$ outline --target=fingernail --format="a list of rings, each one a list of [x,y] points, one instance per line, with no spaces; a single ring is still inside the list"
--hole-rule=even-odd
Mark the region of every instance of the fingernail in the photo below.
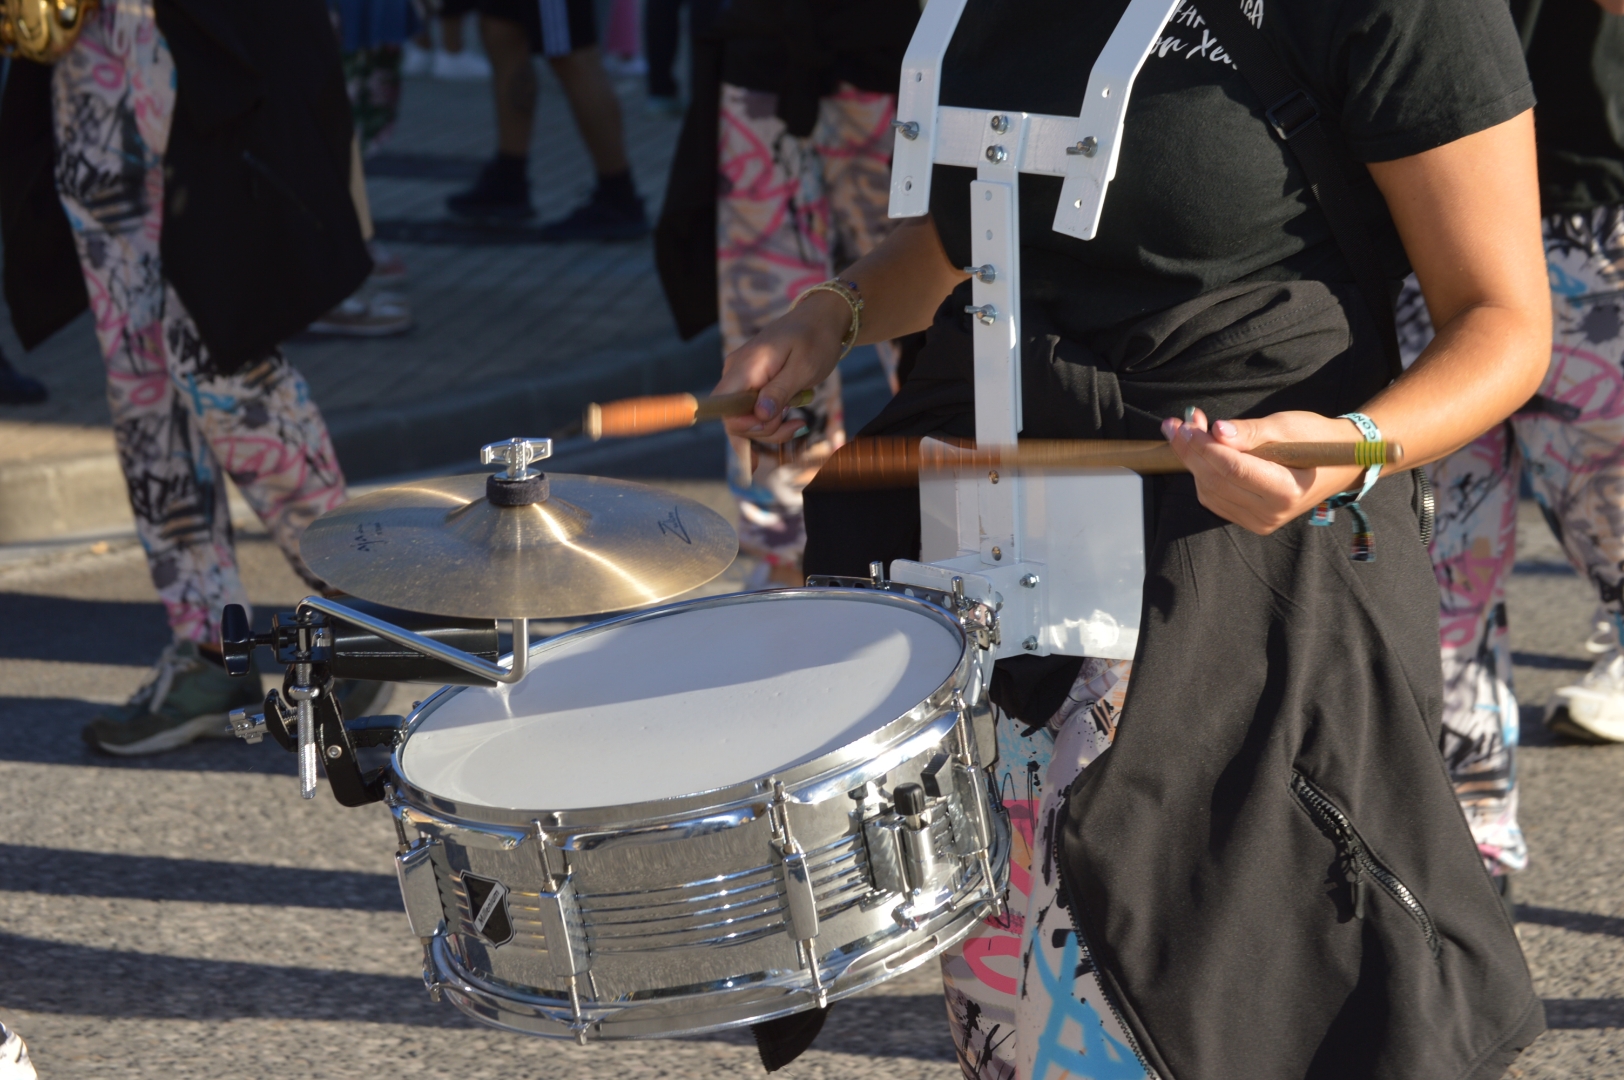
[[[779,413],[779,409],[775,401],[769,397],[762,396],[758,398],[755,412],[764,420],[772,419]]]
[[[1183,418],[1184,423],[1188,424],[1193,422],[1195,411],[1196,411],[1194,406],[1189,406],[1184,409]]]
[[[796,438],[801,438],[809,434],[810,430],[809,426],[803,424],[795,433],[793,437]]]
[[[1161,428],[1164,438],[1171,439],[1176,430],[1177,421],[1172,418],[1166,418],[1162,421]]]
[[[1219,420],[1213,425],[1214,429],[1221,435],[1225,437],[1233,437],[1238,434],[1238,430],[1231,422],[1224,420]]]
[[[1193,423],[1188,423],[1182,427],[1180,433],[1183,439],[1187,441],[1193,438],[1196,429]]]

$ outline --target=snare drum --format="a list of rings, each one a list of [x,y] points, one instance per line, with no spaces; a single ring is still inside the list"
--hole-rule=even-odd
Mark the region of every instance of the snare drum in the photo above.
[[[412,930],[424,940],[428,987],[484,1023],[545,1036],[622,1039],[709,1031],[793,1013],[854,993],[925,962],[958,941],[999,902],[1007,875],[1009,826],[986,777],[994,747],[984,684],[990,665],[949,611],[918,599],[877,590],[808,589],[707,598],[593,625],[533,646],[530,674],[515,687],[441,689],[411,716],[393,756],[389,801],[401,831],[400,882]]]

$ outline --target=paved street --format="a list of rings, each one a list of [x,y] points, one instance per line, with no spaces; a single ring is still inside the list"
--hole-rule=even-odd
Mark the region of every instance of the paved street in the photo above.
[[[480,1029],[427,999],[418,980],[419,953],[405,926],[392,873],[393,831],[380,809],[343,810],[324,794],[308,804],[298,798],[291,757],[275,747],[209,743],[150,760],[120,761],[87,753],[76,733],[98,703],[118,702],[134,688],[164,638],[163,620],[137,551],[127,543],[0,570],[0,808],[0,1016],[26,1033],[45,1077],[97,1078],[455,1076],[464,1080],[599,1077],[697,1078],[762,1075],[747,1035],[576,1048]],[[1525,722],[1524,817],[1536,862],[1518,883],[1522,932],[1554,1028],[1520,1066],[1523,1078],[1624,1080],[1624,747],[1554,746]],[[817,1048],[785,1073],[790,1077],[946,1078],[956,1076],[939,991],[927,970],[837,1009]],[[1520,688],[1532,702],[1578,672],[1590,601],[1527,505],[1511,604]],[[249,534],[242,549],[256,603],[288,604],[301,593],[266,538]],[[684,484],[681,489],[721,505],[719,484]],[[393,707],[403,709],[422,688],[402,687]],[[712,588],[737,587],[738,568]]]

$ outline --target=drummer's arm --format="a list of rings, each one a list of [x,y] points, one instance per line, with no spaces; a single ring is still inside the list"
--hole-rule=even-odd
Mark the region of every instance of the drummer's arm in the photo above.
[[[1466,444],[1516,410],[1538,389],[1550,361],[1551,312],[1542,238],[1532,112],[1415,156],[1369,165],[1370,173],[1386,199],[1438,332],[1409,371],[1361,407],[1388,439],[1404,445],[1406,467],[1437,460]],[[1287,441],[1353,441],[1360,433],[1349,421],[1303,412],[1281,412],[1255,420],[1214,420],[1209,436],[1207,418],[1198,413],[1190,425],[1171,417],[1162,427],[1194,475],[1202,503],[1216,513],[1255,532],[1267,533],[1300,515],[1331,494],[1358,485],[1362,470],[1355,467],[1289,469],[1241,452],[1263,443]]]
[[[766,442],[784,441],[795,432],[782,424],[784,404],[800,391],[817,385],[833,371],[852,319],[849,304],[835,292],[816,291],[724,359],[724,375],[714,390],[717,394],[758,388],[757,414],[727,421],[728,433]],[[949,262],[931,217],[904,220],[887,239],[841,274],[842,280],[855,281],[863,301],[862,326],[856,344],[884,341],[927,328],[943,298],[968,276]]]

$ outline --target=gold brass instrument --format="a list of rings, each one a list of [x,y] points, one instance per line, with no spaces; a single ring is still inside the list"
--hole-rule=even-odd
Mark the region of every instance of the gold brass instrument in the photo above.
[[[98,7],[97,0],[0,0],[0,54],[17,57],[44,64],[54,63],[71,49],[84,23]]]

